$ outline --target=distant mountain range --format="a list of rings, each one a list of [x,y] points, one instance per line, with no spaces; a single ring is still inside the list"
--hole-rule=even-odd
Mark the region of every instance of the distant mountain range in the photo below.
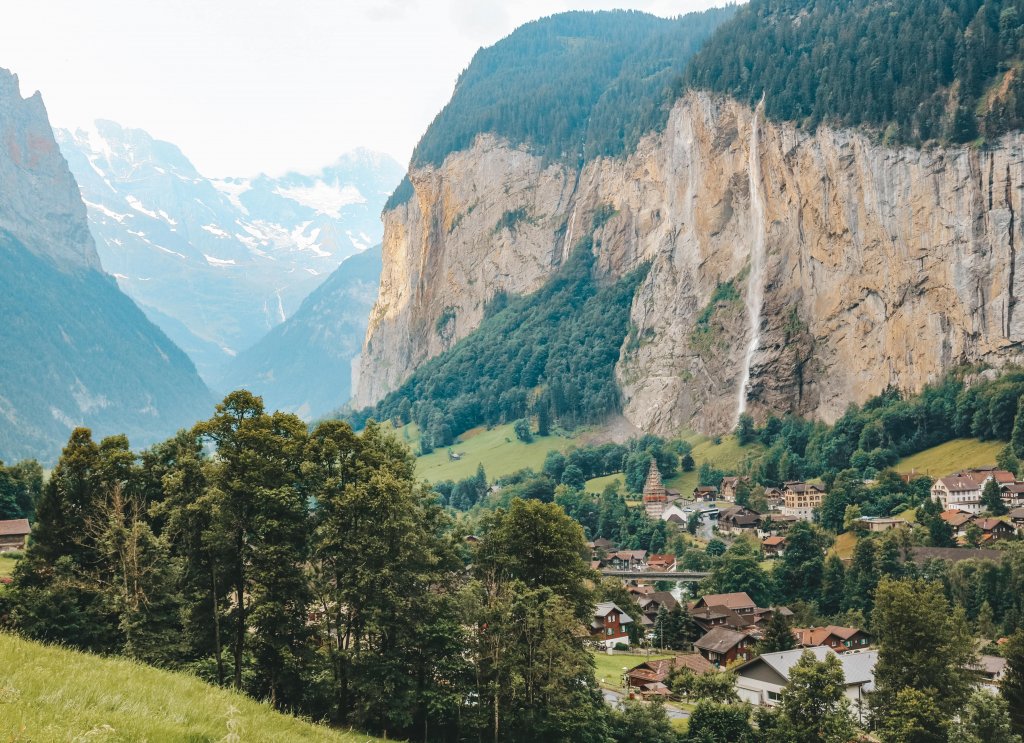
[[[152,321],[190,355],[206,382],[218,387],[222,377],[236,378],[247,363],[229,365],[235,355],[250,347],[297,310],[304,299],[347,258],[379,243],[383,230],[378,216],[388,196],[403,175],[402,167],[389,156],[356,149],[315,174],[290,173],[277,177],[211,179],[201,175],[177,146],[109,121],[97,121],[90,130],[57,131],[58,142],[79,185],[104,269],[115,276],[120,287],[140,305]]]
[[[125,432],[133,445],[147,445],[170,435],[212,411],[212,398],[188,357],[125,296],[111,277],[103,272],[77,185],[57,145],[40,94],[23,100],[16,75],[0,68],[0,260],[0,345],[4,356],[0,368],[0,459],[10,461],[31,456],[52,463],[74,426],[90,426],[98,437]]]
[[[353,364],[360,351],[370,311],[377,297],[382,262],[380,245],[346,259],[334,273],[307,297],[295,314],[269,332],[261,341],[232,359],[224,375],[215,383],[218,389],[244,388],[262,396],[272,408],[294,412],[307,420],[321,416],[339,408],[349,400],[353,386]]]

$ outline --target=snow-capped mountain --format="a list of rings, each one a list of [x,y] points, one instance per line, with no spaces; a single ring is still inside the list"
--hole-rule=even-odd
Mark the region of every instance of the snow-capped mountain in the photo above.
[[[316,173],[219,179],[204,178],[176,145],[155,139],[143,130],[125,128],[111,121],[97,121],[90,130],[57,131],[59,145],[79,184],[103,266],[158,326],[191,356],[206,381],[218,379],[225,364],[238,352],[251,346],[298,308],[304,298],[348,257],[380,242],[382,229],[378,216],[390,192],[402,177],[402,167],[390,157],[364,150],[353,151]]]

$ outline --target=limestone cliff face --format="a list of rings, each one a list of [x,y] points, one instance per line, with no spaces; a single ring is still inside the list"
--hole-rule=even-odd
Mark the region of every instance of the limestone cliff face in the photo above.
[[[41,96],[38,92],[26,99],[21,98],[17,76],[0,67],[0,197],[0,228],[12,234],[34,253],[50,259],[62,269],[77,268],[100,269],[100,262],[86,219],[86,211],[76,183],[56,143]]]
[[[892,149],[858,132],[823,128],[812,134],[762,119],[747,106],[706,94],[692,93],[675,105],[665,132],[647,137],[629,159],[591,161],[578,173],[482,136],[471,150],[451,155],[441,167],[411,172],[415,198],[385,214],[384,271],[363,354],[358,404],[370,404],[398,385],[415,367],[479,325],[486,302],[498,291],[521,293],[538,288],[593,223],[596,212],[616,211],[593,235],[600,269],[612,279],[649,260],[652,268],[633,301],[631,331],[617,367],[627,420],[645,430],[666,434],[687,426],[714,433],[730,429],[738,412],[747,347],[755,337],[748,384],[742,392],[756,418],[771,410],[835,420],[850,402],[859,402],[891,385],[913,391],[959,362],[982,361],[997,365],[1021,360],[1024,327],[1021,211],[1024,185],[1024,135],[1011,135],[990,149]],[[763,290],[763,309],[752,323],[745,299],[757,286]],[[751,271],[751,252],[760,236],[766,251],[762,271]]]

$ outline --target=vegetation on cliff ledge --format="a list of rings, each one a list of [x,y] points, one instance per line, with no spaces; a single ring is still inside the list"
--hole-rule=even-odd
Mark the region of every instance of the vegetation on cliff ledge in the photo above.
[[[543,433],[555,421],[569,428],[602,420],[620,408],[620,397],[613,371],[628,329],[629,313],[635,290],[646,273],[646,265],[613,284],[601,285],[595,273],[591,242],[587,238],[541,290],[525,297],[505,298],[500,309],[491,310],[478,328],[448,351],[421,365],[411,377],[374,408],[366,409],[353,416],[353,422],[360,425],[370,417],[418,423],[422,452],[451,444],[457,434],[477,426],[507,423],[534,414]]]

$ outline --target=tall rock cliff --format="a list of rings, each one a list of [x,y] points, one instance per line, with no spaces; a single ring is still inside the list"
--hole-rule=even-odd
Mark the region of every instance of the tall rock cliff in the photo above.
[[[135,446],[149,444],[190,424],[210,410],[213,401],[190,361],[118,288],[113,278],[102,272],[79,189],[57,145],[39,94],[23,100],[16,76],[0,68],[0,345],[4,356],[0,368],[0,459],[9,461],[29,456],[52,462],[74,426],[91,426],[99,436],[126,432]]]
[[[356,405],[373,404],[421,364],[472,331],[482,319],[485,304],[498,292],[525,293],[539,288],[593,224],[594,249],[602,274],[613,280],[645,261],[652,265],[632,304],[632,329],[616,366],[627,419],[644,430],[667,434],[686,426],[717,433],[731,428],[742,405],[757,417],[771,411],[835,420],[850,402],[860,402],[891,385],[914,391],[959,363],[978,361],[998,365],[1020,360],[1024,327],[1021,213],[1024,184],[1024,135],[1010,134],[988,148],[894,149],[859,131],[822,128],[812,133],[769,121],[745,105],[706,93],[691,92],[675,104],[664,132],[646,136],[630,157],[592,159],[581,170],[543,160],[490,136],[479,136],[472,148],[449,155],[441,165],[411,170],[412,197],[385,213],[381,290],[369,322]]]

